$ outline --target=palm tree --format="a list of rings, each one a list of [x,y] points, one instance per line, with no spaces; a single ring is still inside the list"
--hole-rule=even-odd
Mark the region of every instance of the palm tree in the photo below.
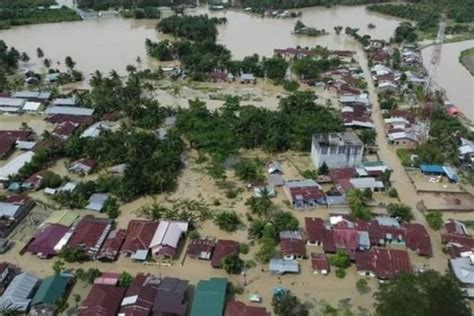
[[[37,55],[38,59],[44,58],[44,53],[43,51],[39,46],[36,50]]]

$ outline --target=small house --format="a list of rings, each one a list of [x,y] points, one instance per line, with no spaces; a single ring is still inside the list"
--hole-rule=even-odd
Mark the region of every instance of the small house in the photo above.
[[[67,244],[67,248],[80,248],[84,250],[86,255],[91,259],[95,259],[102,246],[111,230],[112,230],[113,220],[110,219],[96,218],[92,216],[86,216],[76,226]]]
[[[203,237],[197,239],[191,240],[188,246],[187,251],[187,256],[196,259],[207,260],[211,260],[211,256],[213,251],[216,244],[214,238],[210,237]]]
[[[152,315],[151,313],[158,288],[162,280],[152,275],[147,275],[139,272],[135,277],[131,284],[129,286],[121,303],[121,306],[118,315]]]
[[[87,175],[92,172],[92,170],[96,167],[96,163],[94,160],[86,158],[82,158],[72,163],[68,170],[73,173],[76,173],[82,175]]]
[[[125,255],[130,257],[135,260],[145,261],[148,255],[151,242],[157,230],[159,223],[155,221],[139,220],[131,220],[128,224],[126,238],[120,252]]]
[[[297,261],[295,260],[285,260],[277,258],[274,258],[270,260],[269,265],[269,270],[271,274],[280,275],[282,275],[288,273],[299,273],[299,265]]]
[[[314,275],[315,274],[327,275],[328,274],[330,270],[330,266],[328,258],[325,253],[311,253],[310,258],[311,256],[311,263]]]
[[[93,193],[89,198],[88,203],[85,208],[92,211],[101,212],[110,196],[108,193]]]
[[[261,307],[246,305],[245,303],[238,301],[232,301],[227,304],[224,316],[270,316],[271,314],[272,313],[266,311],[265,307]]]
[[[78,309],[77,313],[78,316],[106,316],[117,315],[120,308],[121,303],[126,291],[126,287],[119,287],[114,285],[100,284],[94,284],[91,290],[84,301]]]
[[[18,270],[14,265],[7,262],[1,262],[0,265],[0,294],[3,294],[5,290],[17,274]]]
[[[302,259],[306,257],[306,253],[305,244],[301,232],[297,231],[284,231],[279,233],[280,241],[280,249],[284,260],[295,260]]]
[[[248,83],[256,84],[256,77],[251,73],[242,73],[240,77],[240,80],[241,84],[250,84]]]
[[[97,256],[98,260],[110,262],[116,260],[118,256],[120,250],[125,240],[126,236],[126,230],[122,229],[116,229],[111,231],[109,235],[105,241],[102,247]]]
[[[42,229],[37,233],[35,235],[32,240],[28,245],[26,251],[32,254],[36,255],[40,258],[47,259],[58,254],[67,242],[70,237],[72,233],[69,227],[58,224],[53,224]]]
[[[191,316],[222,316],[224,312],[225,301],[228,282],[226,278],[211,278],[208,280],[201,280],[198,282],[194,292],[190,315]]]
[[[152,239],[150,244],[150,248],[152,255],[160,257],[165,257],[172,258],[176,255],[178,247],[181,237],[187,233],[189,224],[187,222],[179,221],[160,221],[157,229]]]
[[[404,250],[380,248],[376,248],[367,252],[357,252],[355,258],[357,270],[360,275],[376,277],[383,280],[394,278],[398,273],[411,273],[412,269],[409,258],[408,253]]]
[[[0,299],[0,310],[12,309],[17,313],[26,313],[30,307],[32,299],[31,298],[35,292],[38,284],[39,283],[39,279],[33,275],[25,272],[19,274],[13,279],[8,287]]]
[[[311,217],[305,217],[305,222],[307,237],[307,244],[310,245],[318,246],[322,245],[324,238],[324,224],[322,219],[321,218]]]
[[[314,207],[320,205],[325,204],[325,200],[324,193],[318,183],[313,180],[306,179],[306,180],[287,181],[283,187],[283,189],[292,205],[297,208]]]
[[[187,297],[189,288],[188,281],[170,277],[164,277],[158,286],[154,299],[152,311],[153,315],[166,315],[185,316],[187,311],[188,305]],[[207,303],[213,305],[216,302],[210,302]]]
[[[69,276],[61,274],[56,274],[58,275],[53,275],[47,278],[42,281],[32,300],[30,315],[35,316],[49,316],[56,315],[57,309],[58,307],[57,302],[64,298],[67,293],[69,287],[71,286],[73,278]]]
[[[212,257],[211,262],[211,266],[214,268],[221,268],[221,262],[224,257],[231,255],[238,255],[239,245],[240,244],[236,241],[230,240],[218,240],[215,247]]]

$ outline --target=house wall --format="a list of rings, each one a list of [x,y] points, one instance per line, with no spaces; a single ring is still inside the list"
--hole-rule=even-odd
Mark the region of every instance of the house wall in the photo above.
[[[311,158],[314,165],[316,169],[320,168],[323,164],[325,162],[330,169],[338,168],[355,167],[362,163],[363,151],[363,146],[321,146],[317,143],[313,141],[311,151]]]

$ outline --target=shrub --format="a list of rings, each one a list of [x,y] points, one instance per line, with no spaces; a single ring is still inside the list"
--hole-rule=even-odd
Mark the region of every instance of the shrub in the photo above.
[[[239,253],[244,254],[248,254],[248,253],[250,249],[249,245],[245,243],[240,243],[239,246]]]
[[[232,211],[230,212],[222,212],[216,216],[215,221],[215,222],[219,227],[221,229],[228,232],[233,232],[237,230],[238,228],[242,223],[240,219],[236,213]]]
[[[350,259],[348,254],[344,251],[337,251],[337,253],[335,255],[331,256],[330,261],[331,265],[332,265],[338,268],[344,269],[350,266]]]
[[[337,277],[342,279],[343,278],[346,276],[346,272],[345,269],[341,268],[337,268],[335,272],[335,273]]]
[[[389,197],[394,198],[398,198],[398,193],[396,189],[395,188],[391,188],[388,192]]]
[[[426,219],[431,228],[437,230],[441,229],[443,222],[442,213],[439,211],[435,211],[431,212],[426,215]]]
[[[244,267],[244,261],[241,259],[236,255],[231,255],[224,257],[221,262],[221,265],[224,270],[229,274],[240,274],[242,271]]]
[[[365,294],[369,292],[370,292],[370,288],[366,279],[361,279],[356,282],[356,287],[357,291],[361,294]]]
[[[195,240],[200,238],[200,234],[197,230],[193,230],[189,233],[189,237],[191,240]]]

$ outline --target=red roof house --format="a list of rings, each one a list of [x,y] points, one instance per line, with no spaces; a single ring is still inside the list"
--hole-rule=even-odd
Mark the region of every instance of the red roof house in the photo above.
[[[146,316],[150,315],[155,297],[161,280],[153,276],[140,273],[135,276],[135,278],[128,288],[122,301],[119,314],[126,316]]]
[[[314,275],[315,274],[321,274],[326,275],[329,273],[330,267],[329,261],[326,255],[327,254],[319,253],[311,253],[311,262]]]
[[[394,277],[399,273],[411,273],[412,269],[409,258],[408,253],[404,250],[381,248],[376,248],[366,252],[356,252],[356,267],[360,274],[375,276],[380,279],[390,279]]]
[[[126,230],[122,229],[116,229],[111,232],[108,237],[105,241],[97,257],[98,260],[105,261],[115,261],[124,242],[126,237]]]
[[[430,236],[423,225],[416,223],[405,223],[403,226],[406,232],[406,243],[407,247],[413,251],[417,251],[419,255],[432,258],[433,254]]]
[[[116,316],[119,310],[121,302],[126,290],[124,287],[118,287],[113,285],[99,284],[94,284],[86,299],[79,308],[77,315],[80,316]]]
[[[307,256],[306,255],[305,243],[302,239],[284,238],[280,240],[280,245],[281,253],[284,259],[291,260],[298,259],[302,259]]]
[[[148,251],[152,240],[158,227],[159,223],[155,221],[139,220],[133,220],[129,222],[127,230],[127,236],[120,252],[132,257],[137,251],[141,250]]]
[[[56,126],[52,132],[52,134],[63,139],[66,139],[70,137],[79,126],[81,124],[68,121],[63,121],[65,122],[60,123]]]
[[[153,315],[158,316],[164,315],[185,316],[188,305],[187,299],[188,285],[188,281],[175,278],[165,277],[167,278],[162,279],[159,285],[155,298],[153,305]]]
[[[324,224],[322,219],[314,217],[310,218],[311,217],[306,217],[305,219],[305,223],[307,235],[308,243],[310,245],[320,245],[323,243],[324,237]]]
[[[96,218],[92,216],[85,216],[79,223],[75,228],[73,233],[66,247],[75,248],[79,247],[84,249],[86,253],[91,259],[95,259],[102,245],[103,244],[112,228],[113,221],[109,219]]]
[[[211,258],[212,253],[216,244],[214,238],[206,237],[205,238],[201,238],[192,240],[189,244],[187,250],[187,256],[191,257],[192,258],[206,260],[210,260]]]
[[[231,255],[238,255],[239,243],[235,241],[231,240],[218,240],[215,247],[212,257],[211,262],[211,266],[214,268],[220,268],[221,266],[221,260],[225,257]]]
[[[224,316],[270,316],[271,314],[269,311],[268,313],[264,307],[249,306],[239,301],[232,301],[227,304],[227,305]]]
[[[26,251],[36,255],[41,258],[48,258],[57,254],[62,248],[57,244],[64,238],[69,238],[65,235],[70,231],[69,227],[63,225],[57,224],[53,224],[43,229],[36,234],[31,242],[27,247]]]
[[[93,123],[94,121],[93,117],[87,116],[70,115],[64,114],[56,114],[50,116],[45,119],[45,121],[50,122],[48,123],[58,124],[69,121],[73,123],[77,123],[81,125],[89,125]]]

